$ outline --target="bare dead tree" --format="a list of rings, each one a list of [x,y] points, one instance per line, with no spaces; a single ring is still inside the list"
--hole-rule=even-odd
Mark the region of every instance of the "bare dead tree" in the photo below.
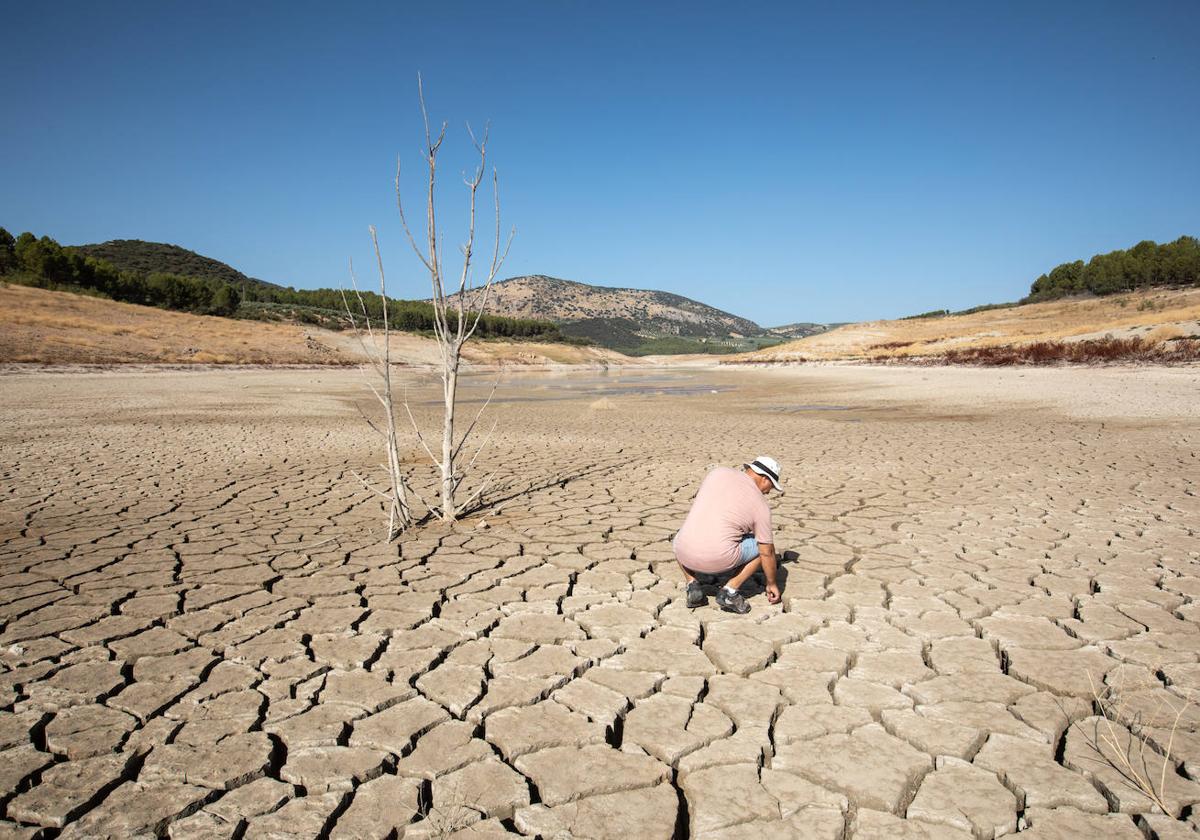
[[[383,499],[388,509],[387,540],[392,541],[411,525],[413,517],[408,500],[408,484],[400,468],[399,445],[396,424],[396,408],[392,381],[390,327],[386,281],[376,230],[372,225],[370,231],[378,267],[382,313],[379,320],[383,330],[378,337],[362,294],[359,289],[352,262],[350,266],[351,281],[358,309],[357,316],[343,289],[341,293],[343,304],[367,362],[359,367],[368,378],[368,386],[382,408],[384,422],[378,425],[359,408],[369,427],[384,439],[385,463],[381,465],[389,477],[386,493],[356,472],[352,472],[357,480],[368,490]]]
[[[446,122],[442,123],[435,138],[431,130],[421,82],[418,75],[418,90],[425,135],[425,158],[428,169],[426,212],[426,246],[424,250],[417,242],[405,216],[400,187],[400,164],[398,159],[395,185],[399,215],[410,244],[430,276],[434,314],[434,333],[440,349],[443,408],[440,457],[427,443],[409,409],[408,415],[418,439],[440,474],[440,505],[433,510],[442,520],[454,520],[480,501],[491,477],[484,478],[464,501],[459,494],[464,481],[491,438],[490,430],[467,461],[465,451],[491,395],[462,435],[456,432],[456,401],[463,346],[473,336],[486,310],[493,282],[508,253],[515,231],[510,231],[502,246],[498,177],[496,170],[492,170],[493,201],[495,212],[495,240],[490,262],[482,283],[476,283],[472,272],[475,253],[477,195],[487,170],[488,126],[479,139],[467,124],[467,132],[479,157],[478,165],[464,182],[469,191],[469,221],[466,241],[461,247],[462,265],[456,290],[448,293],[444,277],[435,199],[437,156],[446,133]]]

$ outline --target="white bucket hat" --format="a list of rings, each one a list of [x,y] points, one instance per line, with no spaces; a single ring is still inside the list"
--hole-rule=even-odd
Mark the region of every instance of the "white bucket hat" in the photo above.
[[[744,464],[744,467],[768,478],[776,490],[781,493],[783,492],[779,479],[780,469],[778,462],[774,459],[768,456],[759,456],[754,461]]]

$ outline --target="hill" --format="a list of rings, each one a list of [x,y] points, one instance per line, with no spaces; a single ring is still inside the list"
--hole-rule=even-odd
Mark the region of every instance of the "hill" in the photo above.
[[[856,323],[738,357],[735,361],[782,362],[845,360],[889,362],[923,358],[941,358],[952,361],[963,352],[1026,346],[1036,343],[1072,343],[1100,339],[1110,335],[1119,338],[1136,338],[1152,343],[1170,345],[1184,339],[1200,337],[1200,289],[1154,289],[1102,297],[984,308],[960,314],[931,314],[926,317]]]
[[[557,323],[564,334],[586,338],[607,347],[640,352],[699,352],[709,344],[713,350],[749,349],[763,343],[754,339],[766,336],[765,331],[752,321],[673,293],[640,289],[598,286],[540,275],[511,278],[494,284],[489,305],[489,312],[515,318],[545,319]]]
[[[768,334],[787,339],[799,339],[824,332],[844,324],[823,324],[808,322],[798,322],[780,326],[767,328]]]
[[[0,237],[0,274],[10,280],[48,289],[96,294],[121,301],[190,312],[341,329],[348,325],[341,293],[335,289],[295,289],[249,277],[228,264],[176,245],[127,239],[64,248],[47,236]],[[496,283],[479,337],[527,339],[597,345],[631,355],[717,354],[755,350],[825,329],[825,325],[802,323],[765,330],[752,321],[683,296],[661,291],[597,286],[534,274]],[[428,301],[391,301],[388,308],[395,326],[405,331],[432,330],[432,307]],[[372,292],[364,292],[364,303],[375,318],[382,312],[382,303]]]
[[[0,277],[0,364],[19,363],[60,364],[267,364],[341,365],[362,363],[364,354],[352,333],[296,324],[273,324],[173,311],[72,293],[6,283]],[[604,349],[538,342],[491,340],[470,343],[463,352],[467,363],[516,365],[563,364],[605,365],[634,363],[631,359]],[[434,339],[411,333],[392,333],[392,356],[400,365],[438,365],[441,356]]]
[[[120,271],[127,271],[144,277],[153,274],[160,273],[211,280],[217,280],[240,288],[262,287],[279,290],[282,286],[245,275],[227,264],[176,245],[138,240],[113,240],[104,243],[69,246],[83,255],[105,260]]]
[[[347,299],[339,289],[298,290],[250,278],[223,263],[173,245],[125,239],[96,246],[64,247],[48,236],[37,237],[28,231],[15,238],[0,226],[0,276],[4,281],[46,289],[92,295],[119,301],[193,313],[289,323],[303,323],[339,330],[353,326],[346,310]],[[478,337],[526,339],[580,344],[579,340],[564,336],[552,322],[484,315],[479,324]],[[392,327],[402,331],[431,332],[434,327],[434,309],[428,302],[389,299],[387,306]],[[366,290],[354,301],[373,318],[381,318],[384,304],[380,295]],[[125,267],[118,267],[100,254],[114,257]],[[176,274],[163,268],[198,274]]]

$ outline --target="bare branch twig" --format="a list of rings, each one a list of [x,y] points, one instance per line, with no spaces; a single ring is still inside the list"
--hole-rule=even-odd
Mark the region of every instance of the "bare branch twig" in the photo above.
[[[489,395],[462,436],[454,452],[455,457],[457,458],[470,437],[478,421],[493,399],[498,387],[500,379],[499,374],[494,382]]]

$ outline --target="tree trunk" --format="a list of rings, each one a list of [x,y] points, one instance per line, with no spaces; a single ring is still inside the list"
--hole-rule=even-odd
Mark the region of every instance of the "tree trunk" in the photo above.
[[[454,426],[459,356],[456,348],[451,348],[448,355],[444,380],[444,419],[442,449],[442,478],[441,495],[443,519],[453,521],[457,515],[455,503],[456,478],[455,474],[454,441]]]

